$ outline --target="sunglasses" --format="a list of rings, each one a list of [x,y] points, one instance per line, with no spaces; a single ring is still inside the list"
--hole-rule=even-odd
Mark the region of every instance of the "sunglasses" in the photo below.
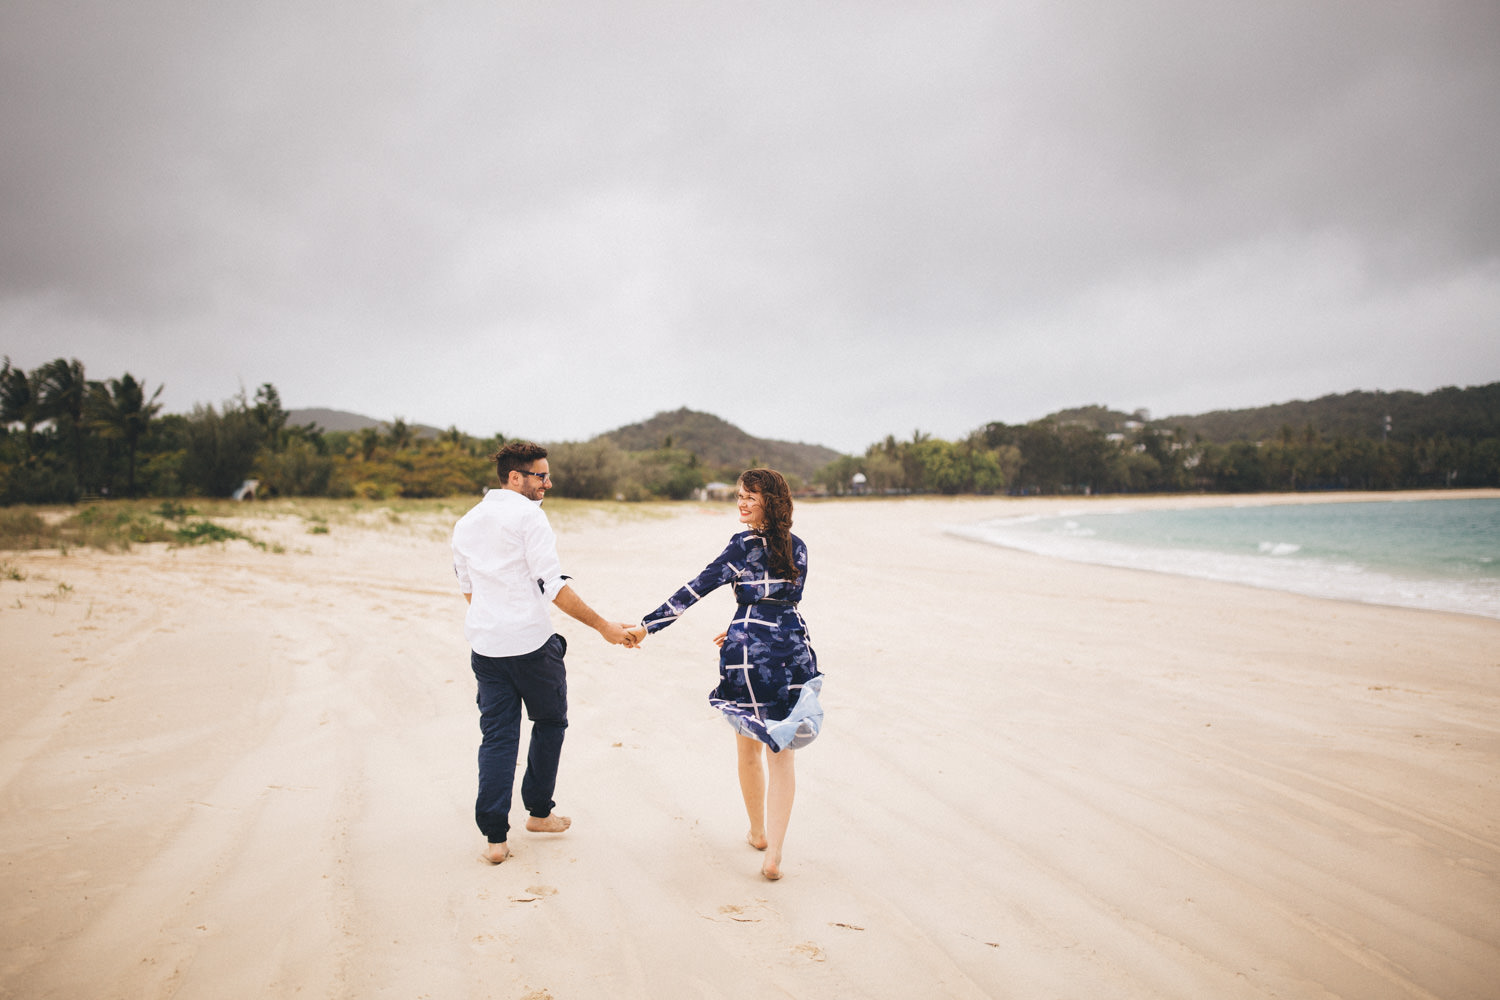
[[[550,473],[538,473],[526,470],[515,470],[526,476],[534,476],[543,481],[551,481]]]

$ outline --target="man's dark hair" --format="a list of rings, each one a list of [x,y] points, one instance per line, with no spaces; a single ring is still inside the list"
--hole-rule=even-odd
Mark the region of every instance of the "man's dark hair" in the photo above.
[[[548,458],[548,453],[545,447],[529,441],[511,441],[499,449],[492,457],[496,465],[497,474],[502,484],[507,483],[509,474],[511,470],[529,471],[529,467],[537,460]]]

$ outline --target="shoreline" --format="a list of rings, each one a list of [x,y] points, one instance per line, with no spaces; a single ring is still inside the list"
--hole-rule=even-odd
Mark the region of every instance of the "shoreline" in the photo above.
[[[1464,488],[1451,490],[1337,491],[1234,493],[1193,492],[1134,494],[1121,493],[1089,494],[991,495],[963,494],[952,495],[930,494],[839,496],[805,498],[811,504],[842,502],[884,502],[893,503],[931,501],[962,503],[1055,506],[1071,503],[1091,505],[1119,502],[1123,507],[1148,506],[1166,507],[1295,505],[1305,503],[1333,503],[1457,499],[1500,499],[1500,488]]]
[[[1492,594],[1466,592],[1458,578],[1410,576],[1371,564],[1357,564],[1361,587],[1351,587],[1347,577],[1325,578],[1316,583],[1290,570],[1299,560],[1280,557],[1269,559],[1262,565],[1251,565],[1260,555],[1230,550],[1193,549],[1170,545],[1159,548],[1103,539],[1095,546],[1085,543],[1065,552],[1047,543],[1047,536],[1011,538],[984,531],[988,522],[1012,519],[1043,520],[1150,511],[1231,509],[1258,509],[1268,507],[1322,506],[1345,503],[1415,503],[1437,501],[1500,500],[1500,490],[1469,490],[1456,495],[1440,491],[1413,491],[1395,497],[1368,492],[1351,498],[1330,497],[1316,504],[1278,503],[1267,499],[1278,495],[1255,495],[1246,503],[1176,503],[1166,497],[1144,498],[1134,505],[1061,506],[1048,510],[1031,509],[949,527],[950,534],[985,546],[1000,547],[1086,565],[1107,566],[1297,594],[1317,599],[1469,615],[1492,619],[1500,618],[1500,605]],[[1215,559],[1212,564],[1191,561],[1192,553]],[[1415,596],[1404,584],[1422,588],[1421,597]],[[1240,565],[1242,573],[1225,571],[1226,565]]]

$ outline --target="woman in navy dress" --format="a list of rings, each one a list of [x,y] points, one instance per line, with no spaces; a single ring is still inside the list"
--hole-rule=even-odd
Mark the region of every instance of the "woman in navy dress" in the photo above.
[[[766,853],[760,873],[770,881],[781,878],[781,855],[795,794],[794,751],[817,737],[823,718],[819,700],[822,678],[798,606],[807,577],[807,548],[791,531],[792,498],[784,477],[772,469],[751,469],[738,482],[739,519],[749,529],[733,536],[725,550],[692,580],[629,632],[634,645],[648,634],[666,627],[705,595],[727,583],[733,586],[738,607],[726,631],[715,638],[720,650],[720,680],[709,699],[736,729],[739,779],[750,825],[747,842]]]

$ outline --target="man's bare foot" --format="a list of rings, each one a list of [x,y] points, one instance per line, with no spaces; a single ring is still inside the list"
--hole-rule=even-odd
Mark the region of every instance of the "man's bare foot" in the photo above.
[[[571,818],[559,815],[554,812],[545,817],[528,817],[525,824],[525,829],[531,832],[554,833],[560,833],[566,831],[571,826]]]
[[[768,848],[768,841],[763,833],[758,835],[752,830],[747,835],[747,843],[755,849],[762,852]]]
[[[489,843],[481,854],[481,860],[493,865],[499,865],[509,858],[510,854],[507,842]]]

